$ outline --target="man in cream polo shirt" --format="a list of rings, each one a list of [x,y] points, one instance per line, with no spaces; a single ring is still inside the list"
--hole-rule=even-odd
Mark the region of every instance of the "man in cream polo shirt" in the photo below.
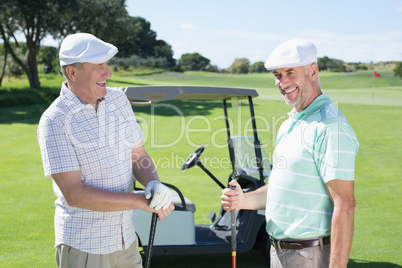
[[[279,45],[272,53],[265,63],[266,68],[273,71],[276,86],[287,104],[294,107],[286,121],[282,124],[278,132],[276,145],[273,157],[273,167],[268,184],[252,192],[244,194],[236,181],[229,183],[237,186],[236,190],[224,189],[221,199],[224,210],[241,209],[266,209],[266,228],[271,240],[271,267],[279,268],[292,267],[347,267],[352,241],[355,203],[354,192],[354,180],[355,158],[359,145],[356,135],[344,116],[331,101],[326,93],[322,93],[320,86],[315,45],[307,40],[293,39]]]
[[[86,33],[79,33],[68,36],[64,39],[59,52],[61,70],[66,79],[62,85],[60,95],[42,115],[38,128],[38,141],[40,146],[45,176],[53,179],[54,192],[57,198],[55,215],[56,259],[58,267],[89,267],[98,268],[121,267],[142,267],[142,261],[138,249],[138,242],[132,221],[132,209],[141,209],[151,212],[156,212],[161,220],[174,209],[169,189],[160,182],[155,166],[145,150],[142,140],[142,132],[136,121],[131,105],[123,92],[106,87],[106,80],[111,76],[107,62],[118,52],[116,47]],[[145,187],[145,196],[132,193],[134,176]]]

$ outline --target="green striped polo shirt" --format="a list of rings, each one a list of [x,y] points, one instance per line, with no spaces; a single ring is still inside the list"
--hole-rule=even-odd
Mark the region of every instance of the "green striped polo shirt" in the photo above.
[[[354,174],[355,158],[359,145],[356,135],[343,114],[336,108],[326,93],[319,96],[303,111],[298,113],[293,109],[289,114],[289,118],[281,125],[277,137],[277,141],[273,157],[273,168],[269,180],[266,209],[267,233],[276,239],[283,239],[288,238],[299,239],[325,236],[331,233],[331,222],[333,211],[333,204],[324,185],[329,181],[335,179],[350,181],[354,180]]]

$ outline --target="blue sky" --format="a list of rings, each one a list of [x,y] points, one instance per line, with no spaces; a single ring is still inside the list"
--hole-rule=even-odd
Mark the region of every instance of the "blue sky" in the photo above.
[[[182,54],[198,52],[220,68],[228,68],[235,58],[248,58],[252,63],[258,61],[265,61],[273,49],[279,44],[289,39],[296,38],[308,39],[316,44],[318,51],[318,57],[326,56],[350,62],[402,61],[402,0],[363,0],[335,0],[329,1],[303,0],[272,1],[268,0],[126,0],[127,10],[131,16],[141,16],[151,23],[151,29],[157,33],[157,38],[165,41],[172,46],[174,53],[174,58],[179,59]]]

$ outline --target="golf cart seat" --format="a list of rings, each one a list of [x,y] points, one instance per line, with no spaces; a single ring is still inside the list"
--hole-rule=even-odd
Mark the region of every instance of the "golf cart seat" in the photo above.
[[[163,184],[172,189],[170,191],[172,199],[172,203],[174,204],[175,208],[175,210],[185,211],[189,211],[193,213],[196,211],[195,204],[189,199],[183,196],[179,189],[172,185],[167,183],[163,183]],[[140,190],[136,189],[135,193],[142,194],[144,195],[144,190]]]
[[[255,150],[254,145],[254,137],[242,136],[231,136],[230,139],[233,147],[234,155],[236,172],[235,176],[240,184],[243,185],[251,183],[258,189],[261,185],[261,181],[257,163],[257,159]],[[265,151],[261,145],[261,152],[263,173],[263,179],[264,183],[267,183],[267,178],[269,177],[272,167],[269,159]]]
[[[189,211],[193,213],[196,211],[195,204],[189,199],[185,197],[184,198],[184,202],[185,206],[183,206],[183,202],[181,198],[177,192],[173,190],[171,190],[172,202],[174,204],[175,208],[175,210],[182,210]]]

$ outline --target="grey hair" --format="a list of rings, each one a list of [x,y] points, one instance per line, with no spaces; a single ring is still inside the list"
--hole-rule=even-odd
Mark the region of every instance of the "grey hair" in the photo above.
[[[308,64],[304,66],[305,74],[308,75],[309,69],[312,64],[318,64],[314,62],[309,64]]]
[[[68,66],[72,66],[76,68],[81,69],[83,68],[83,63],[77,62],[69,65],[67,65],[61,66],[61,69],[60,70],[63,75],[67,80],[69,79],[66,69]]]
[[[318,66],[319,65],[315,62],[308,64],[304,66],[305,74],[307,78],[308,74],[308,73],[311,65],[314,64]],[[319,74],[317,74],[317,80],[320,87],[321,89]]]
[[[64,77],[64,78],[68,79],[68,76],[66,72],[66,67],[69,65],[63,65],[65,66],[61,66],[60,70],[62,74]]]

